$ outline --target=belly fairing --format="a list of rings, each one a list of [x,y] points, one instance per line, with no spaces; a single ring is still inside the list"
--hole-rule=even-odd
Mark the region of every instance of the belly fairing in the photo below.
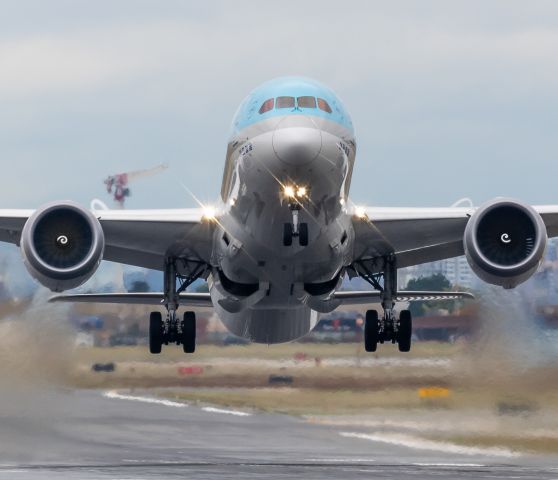
[[[304,336],[317,324],[318,314],[306,306],[294,309],[251,309],[235,314],[223,312],[219,315],[224,324],[231,333],[257,343],[271,344],[289,342]]]

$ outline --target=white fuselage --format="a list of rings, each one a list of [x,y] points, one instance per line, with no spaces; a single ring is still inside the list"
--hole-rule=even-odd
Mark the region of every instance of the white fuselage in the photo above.
[[[288,341],[306,334],[317,322],[317,310],[327,311],[325,300],[338,286],[345,267],[349,264],[354,235],[349,216],[344,214],[355,155],[355,138],[339,124],[323,118],[300,115],[290,115],[271,118],[251,125],[234,136],[229,143],[221,195],[222,207],[214,239],[210,292],[218,314],[230,331],[256,342],[271,343]],[[295,201],[300,206],[298,222],[308,224],[308,246],[301,246],[295,237],[291,245],[285,246],[283,239],[284,224],[293,222],[293,215],[285,191],[287,187],[307,192]]]

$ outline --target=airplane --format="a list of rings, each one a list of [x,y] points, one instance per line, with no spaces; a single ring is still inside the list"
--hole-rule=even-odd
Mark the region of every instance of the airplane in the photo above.
[[[271,344],[291,341],[305,335],[317,324],[319,314],[330,312],[342,305],[369,305],[380,302],[382,311],[366,310],[363,340],[366,351],[375,352],[379,343],[394,342],[403,353],[411,350],[412,318],[409,310],[395,311],[396,302],[472,297],[468,292],[413,292],[397,290],[397,269],[465,254],[473,271],[485,282],[511,289],[529,278],[537,269],[543,257],[548,237],[558,236],[558,205],[532,206],[511,198],[496,198],[479,207],[419,208],[362,207],[351,204],[349,193],[356,152],[356,141],[351,117],[335,92],[314,80],[298,77],[286,77],[268,81],[251,92],[236,111],[227,148],[220,198],[216,205],[185,209],[92,211],[70,201],[51,202],[35,210],[0,210],[0,240],[19,245],[28,272],[43,285],[58,293],[80,286],[93,275],[102,260],[160,270],[164,276],[163,292],[83,294],[79,293],[57,294],[51,302],[95,302],[157,305],[166,307],[165,319],[159,310],[151,312],[149,324],[149,349],[155,355],[171,342],[183,346],[184,353],[194,353],[196,319],[192,307],[213,307],[230,332],[255,342]],[[373,288],[363,291],[339,291],[343,276],[364,278]],[[209,293],[187,292],[187,287],[199,278],[207,280]],[[182,317],[177,313],[180,307],[187,308]]]

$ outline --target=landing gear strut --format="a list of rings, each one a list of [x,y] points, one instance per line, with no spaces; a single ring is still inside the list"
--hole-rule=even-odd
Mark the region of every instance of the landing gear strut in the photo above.
[[[292,223],[285,223],[283,230],[283,246],[292,246],[293,237],[298,237],[300,246],[308,246],[308,223],[299,223],[299,213],[301,208],[301,204],[295,200],[294,200],[289,203],[289,208],[292,215]]]
[[[153,355],[161,353],[162,345],[167,345],[170,343],[182,344],[185,353],[192,353],[195,351],[196,329],[196,318],[194,312],[185,312],[182,322],[178,321],[177,311],[179,304],[179,294],[183,290],[191,283],[190,279],[185,280],[178,290],[177,285],[176,259],[170,258],[166,260],[164,274],[164,303],[167,310],[166,319],[163,321],[161,312],[152,312],[150,316],[149,333],[149,341],[150,351]]]
[[[412,325],[412,318],[410,310],[401,310],[398,320],[394,309],[397,293],[397,270],[394,256],[388,256],[383,259],[383,271],[380,275],[371,274],[361,263],[362,275],[372,286],[381,292],[381,303],[384,314],[380,319],[376,310],[368,310],[366,313],[364,334],[365,350],[369,352],[375,352],[378,344],[390,341],[394,344],[397,343],[400,352],[409,352],[411,347]]]

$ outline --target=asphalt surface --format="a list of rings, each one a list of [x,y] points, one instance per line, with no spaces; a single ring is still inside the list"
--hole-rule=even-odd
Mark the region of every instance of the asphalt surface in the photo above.
[[[227,478],[333,478],[340,479],[365,478],[502,478],[543,479],[558,478],[558,458],[543,456],[515,456],[505,452],[484,452],[478,449],[464,450],[450,446],[422,444],[408,439],[398,440],[364,428],[346,429],[311,423],[304,419],[281,415],[191,405],[181,406],[172,402],[156,403],[147,394],[124,392],[41,390],[29,389],[1,394],[0,403],[0,479],[150,479],[186,477],[200,479]]]

